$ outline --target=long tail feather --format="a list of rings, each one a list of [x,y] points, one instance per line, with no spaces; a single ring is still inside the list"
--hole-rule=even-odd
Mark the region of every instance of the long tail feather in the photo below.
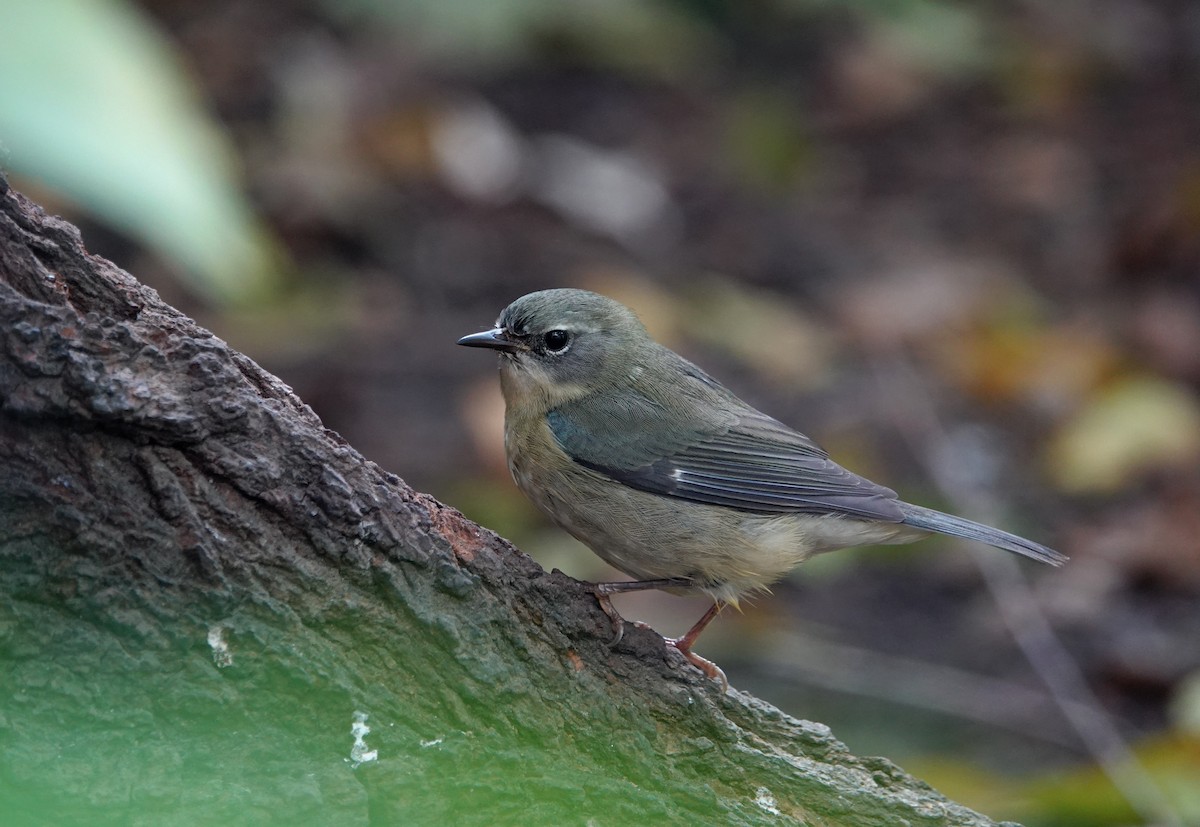
[[[1019,554],[1050,565],[1059,566],[1068,559],[1065,555],[1047,547],[1007,532],[965,519],[931,509],[902,502],[901,507],[904,517],[904,524],[924,530],[981,542],[1005,550]]]

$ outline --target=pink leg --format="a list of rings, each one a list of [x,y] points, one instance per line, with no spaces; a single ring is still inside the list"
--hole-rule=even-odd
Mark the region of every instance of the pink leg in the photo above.
[[[728,691],[729,685],[725,673],[713,662],[693,652],[691,648],[697,638],[706,627],[724,608],[724,603],[717,600],[683,637],[676,639],[667,639],[667,643],[671,644],[682,653],[686,659],[711,679],[717,680],[721,683],[723,691]]]
[[[613,582],[592,584],[592,590],[601,608],[612,621],[614,636],[608,645],[615,647],[622,640],[624,629],[624,620],[611,602],[610,595],[621,592],[665,588],[678,588],[691,586],[693,582],[682,578]],[[721,683],[723,691],[728,691],[729,685],[725,673],[713,662],[693,652],[691,648],[697,638],[707,626],[723,609],[725,604],[717,600],[685,635],[677,639],[666,639],[667,643],[675,647],[691,663],[708,677]],[[634,625],[643,628],[649,628],[644,624],[634,621]]]

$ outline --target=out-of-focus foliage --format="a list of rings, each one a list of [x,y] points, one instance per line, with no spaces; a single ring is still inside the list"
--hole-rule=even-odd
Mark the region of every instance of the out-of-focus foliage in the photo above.
[[[616,0],[569,2],[558,0],[461,0],[455,3],[438,0],[321,0],[331,14],[346,19],[365,18],[395,26],[399,30],[419,33],[419,48],[423,53],[465,65],[485,65],[525,60],[532,41],[567,37],[571,48],[581,49],[592,59],[603,64],[671,74],[708,39],[704,27],[695,25],[669,3]]]
[[[777,0],[747,11],[738,0],[684,0],[649,2],[634,0],[588,0],[564,3],[559,0],[468,0],[448,3],[437,0],[322,0],[330,13],[350,20],[361,15],[419,32],[422,51],[453,61],[471,64],[526,59],[532,42],[545,38],[567,38],[590,59],[609,65],[671,71],[713,47],[712,30],[760,15],[802,25],[805,18],[817,13],[844,12],[862,20],[887,49],[903,55],[915,65],[939,73],[961,73],[987,65],[993,56],[984,34],[980,10],[967,5],[936,0],[857,1],[833,0]]]
[[[1176,725],[1180,730],[1195,738],[1200,739],[1200,672],[1195,672],[1188,676],[1181,684],[1172,703],[1171,712]]]
[[[921,774],[952,797],[970,801],[997,819],[1012,819],[1042,827],[1111,827],[1141,823],[1139,816],[1105,774],[1095,768],[1070,771],[1023,782],[1001,780],[960,763],[934,761],[920,766]],[[1200,823],[1200,786],[1195,783],[1200,774],[1200,741],[1195,736],[1173,735],[1151,740],[1139,746],[1137,756],[1148,775],[1163,792],[1180,824]]]
[[[1193,467],[1200,458],[1200,401],[1183,387],[1153,376],[1133,376],[1119,381],[1094,396],[1082,410],[1068,420],[1049,448],[1050,473],[1063,488],[1078,492],[1113,492],[1132,482],[1144,471],[1172,467]]]
[[[260,292],[276,263],[275,248],[241,193],[233,154],[224,134],[212,124],[170,46],[140,12],[120,0],[10,0],[4,5],[0,57],[0,138],[4,167],[54,190],[183,266],[200,291],[219,301],[234,299]]]
[[[1022,798],[1028,803],[1023,816],[1034,823],[1048,827],[1075,827],[1079,825],[1116,826],[1139,823],[1139,817],[1125,798],[1099,769],[1091,768],[1033,783]],[[1175,736],[1152,740],[1139,746],[1137,758],[1169,802],[1180,824],[1200,824],[1200,786],[1195,782],[1200,776],[1200,741],[1194,737]]]
[[[540,518],[512,487],[502,454],[503,411],[491,362],[451,342],[486,325],[518,294],[554,285],[594,288],[637,308],[652,332],[772,415],[809,433],[841,463],[925,505],[950,508],[921,463],[935,454],[995,501],[1002,526],[1055,546],[1073,558],[1061,571],[1029,571],[1040,603],[1107,711],[1173,797],[1170,764],[1193,772],[1187,751],[1141,748],[1190,729],[1198,706],[1185,681],[1199,669],[1200,482],[1195,455],[1200,378],[1200,13],[1179,0],[1005,4],[952,0],[347,0],[296,5],[243,0],[211,4],[144,2],[203,83],[240,153],[261,212],[297,264],[304,295],[204,320],[284,378],[362,453],[510,536],[544,563],[585,579],[618,576]],[[742,614],[726,612],[701,642],[739,686],[832,726],[856,751],[885,753],[986,812],[1036,823],[1106,824],[1134,817],[1090,765],[1080,738],[1024,663],[961,544],[934,541],[818,557]],[[629,595],[621,609],[665,633],[682,633],[703,609],[669,595]],[[932,447],[908,444],[916,398],[929,403],[946,435]],[[785,657],[772,628],[829,641],[822,657]],[[890,678],[867,653],[904,660]],[[940,679],[952,664],[968,688]]]

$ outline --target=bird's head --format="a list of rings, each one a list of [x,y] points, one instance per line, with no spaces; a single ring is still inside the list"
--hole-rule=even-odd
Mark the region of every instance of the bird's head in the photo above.
[[[528,294],[511,303],[501,314],[493,329],[463,337],[457,344],[494,349],[499,353],[502,385],[507,405],[533,406],[545,410],[624,382],[640,362],[639,355],[651,340],[639,319],[625,306],[599,294],[577,289],[551,289]]]

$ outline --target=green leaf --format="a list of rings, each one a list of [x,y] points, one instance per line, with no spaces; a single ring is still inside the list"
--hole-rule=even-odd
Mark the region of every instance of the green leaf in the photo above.
[[[1109,492],[1117,490],[1144,472],[1158,468],[1194,462],[1200,451],[1200,402],[1186,387],[1152,376],[1125,377],[1102,390],[1064,426],[1049,447],[1050,470],[1061,489],[1079,492]]]
[[[201,108],[197,96],[174,57],[170,45],[135,8],[116,0],[9,0],[3,18],[4,45],[0,52],[0,139],[7,168],[56,191],[184,267],[199,290],[218,300],[232,300],[259,291],[272,269],[276,252],[241,193],[230,146]]]

